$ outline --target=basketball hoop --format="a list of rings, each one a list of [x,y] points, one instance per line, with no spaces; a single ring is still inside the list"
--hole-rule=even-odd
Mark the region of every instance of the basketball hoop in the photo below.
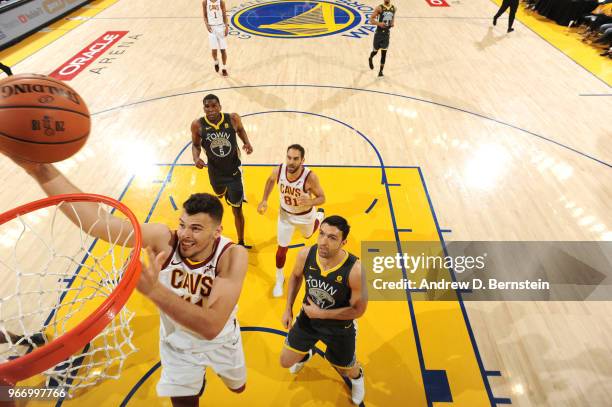
[[[18,382],[43,372],[52,383],[67,389],[70,396],[75,389],[90,386],[105,378],[117,378],[127,356],[136,350],[131,341],[133,333],[129,325],[134,314],[123,307],[136,286],[140,273],[140,253],[142,246],[140,226],[135,216],[127,206],[109,197],[91,194],[68,194],[50,197],[21,206],[0,215],[0,237],[9,236],[10,241],[0,240],[0,276],[7,287],[0,297],[0,332],[5,341],[0,353],[0,381],[14,386]],[[105,238],[109,243],[98,242],[88,234],[104,218],[108,219],[116,209],[131,223],[131,230],[126,229],[121,242],[113,240],[107,226]],[[98,219],[88,230],[84,229],[74,204],[97,203]],[[57,210],[69,211],[78,221],[76,235],[73,224]],[[42,264],[28,265],[37,256],[42,258]],[[36,336],[44,338],[43,342],[35,343]],[[21,254],[22,245],[27,247],[25,256]],[[132,238],[132,250],[125,245]]]

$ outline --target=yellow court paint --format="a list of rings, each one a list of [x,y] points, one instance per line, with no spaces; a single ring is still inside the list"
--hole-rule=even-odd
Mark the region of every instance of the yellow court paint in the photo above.
[[[0,52],[0,60],[7,65],[12,66],[18,63],[64,35],[67,32],[79,26],[115,3],[120,0],[95,0],[89,4],[79,8],[67,16],[40,30],[34,33],[22,40],[18,43]]]
[[[334,369],[318,355],[296,376],[281,368],[278,361],[284,338],[280,321],[286,299],[271,298],[275,267],[274,262],[276,246],[277,192],[273,191],[267,213],[261,217],[255,210],[266,180],[273,166],[245,167],[244,175],[248,202],[244,207],[247,224],[247,242],[255,246],[250,252],[248,273],[240,300],[238,317],[243,330],[243,338],[248,369],[247,391],[240,395],[231,394],[211,370],[207,374],[208,385],[201,402],[216,405],[222,402],[224,406],[254,405],[351,406],[349,390]],[[410,405],[425,407],[427,403],[408,301],[398,301],[371,301],[365,316],[358,320],[357,355],[364,368],[367,388],[366,406]],[[475,407],[490,405],[469,339],[464,319],[456,301],[436,303],[417,301],[414,305],[425,367],[430,370],[446,370],[455,405]],[[348,219],[352,227],[347,250],[360,255],[362,241],[374,240],[395,241],[385,185],[381,184],[380,168],[315,167],[329,203],[324,206],[327,214],[340,214]],[[161,370],[154,368],[158,360],[158,319],[156,306],[136,292],[126,306],[137,313],[133,325],[138,353],[129,358],[119,381],[106,380],[65,405],[92,405],[104,400],[107,405],[119,405],[142,377],[153,367],[153,372],[135,392],[128,406],[149,406],[154,399],[157,405],[170,405],[169,399],[156,399],[155,388]],[[171,166],[157,166],[146,179],[134,179],[122,201],[130,207],[142,222],[146,219],[160,190],[159,199],[152,212],[151,222],[162,222],[176,228],[181,203],[193,192],[212,192],[206,172],[187,166],[174,167],[168,183],[152,182],[167,179]],[[398,185],[389,187],[394,211],[399,227],[413,227],[417,239],[438,240],[437,231],[418,170],[414,168],[394,168],[386,170],[389,183]],[[236,238],[231,210],[226,204],[223,225],[226,236]],[[290,271],[298,249],[290,249],[285,273]],[[360,189],[356,189],[345,179],[360,179]],[[295,235],[292,244],[316,242],[314,237],[306,242]],[[369,213],[365,212],[375,198],[379,200]],[[403,240],[412,240],[416,237],[402,235]],[[31,379],[30,384],[40,383],[40,379]],[[96,251],[103,249],[104,244],[97,244]],[[318,348],[324,351],[324,345],[319,342]],[[179,208],[173,208],[170,197]]]
[[[576,28],[570,28],[561,26],[532,10],[525,9],[522,3],[517,12],[516,18],[521,22],[576,62],[605,82],[612,87],[612,62],[609,58],[600,56],[601,50],[592,46],[586,44],[581,41],[582,37],[578,32]],[[502,0],[491,0],[500,5]],[[501,17],[507,19],[507,12]],[[501,21],[497,23],[503,25],[506,23]]]

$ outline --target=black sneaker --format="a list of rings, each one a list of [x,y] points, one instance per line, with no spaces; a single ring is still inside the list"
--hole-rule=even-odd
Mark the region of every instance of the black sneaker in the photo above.
[[[372,71],[374,68],[374,66],[372,57],[370,57],[368,59],[369,63],[369,67]]]
[[[222,76],[224,77],[228,77],[228,73],[226,69],[223,69],[222,72]]]
[[[218,63],[214,65],[215,72],[216,72],[218,73],[220,68]]]
[[[507,33],[513,32],[515,30],[512,28],[508,28]]]
[[[384,75],[383,76],[383,71],[379,71],[378,76],[379,77],[383,77]]]

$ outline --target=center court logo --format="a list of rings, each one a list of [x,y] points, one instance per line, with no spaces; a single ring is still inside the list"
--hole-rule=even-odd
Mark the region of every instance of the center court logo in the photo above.
[[[364,18],[360,12],[351,6],[358,3],[343,1],[333,2],[314,0],[306,1],[275,1],[251,5],[236,12],[232,18],[233,25],[242,32],[266,37],[291,39],[320,37],[347,32],[360,24]]]

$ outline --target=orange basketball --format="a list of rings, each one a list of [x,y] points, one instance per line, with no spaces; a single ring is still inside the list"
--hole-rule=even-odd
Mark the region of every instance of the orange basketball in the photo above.
[[[62,161],[78,152],[87,140],[91,125],[89,111],[84,101],[76,91],[63,82],[43,75],[31,74],[20,74],[0,80],[0,150],[11,157],[42,163]]]

